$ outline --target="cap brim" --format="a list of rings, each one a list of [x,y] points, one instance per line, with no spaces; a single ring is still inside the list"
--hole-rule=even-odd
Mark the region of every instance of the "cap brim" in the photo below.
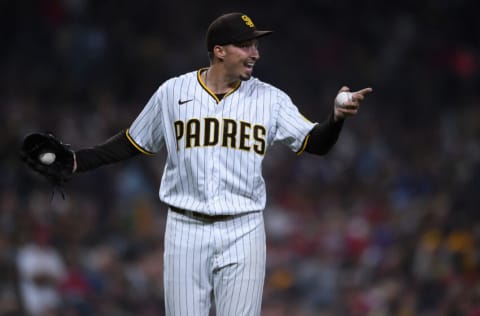
[[[255,38],[263,37],[269,35],[273,33],[273,31],[267,30],[262,31],[258,30],[256,30],[255,32],[254,30],[254,35],[257,35],[253,38]]]
[[[250,34],[244,38],[239,39],[236,43],[240,43],[242,42],[251,40],[256,39],[262,37],[264,37],[273,33],[273,31],[267,30],[262,30],[264,31],[259,30],[255,30],[252,34]]]

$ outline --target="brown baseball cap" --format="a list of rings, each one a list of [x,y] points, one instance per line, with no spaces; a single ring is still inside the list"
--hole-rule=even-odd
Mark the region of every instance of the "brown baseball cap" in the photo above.
[[[223,45],[239,43],[261,37],[271,34],[274,31],[264,30],[257,30],[251,18],[243,13],[236,12],[224,14],[214,20],[209,27],[206,34],[206,43],[208,51],[212,51],[215,45]]]

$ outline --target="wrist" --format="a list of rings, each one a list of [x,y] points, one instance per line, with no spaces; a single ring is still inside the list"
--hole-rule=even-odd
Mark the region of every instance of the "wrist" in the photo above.
[[[75,173],[77,169],[77,161],[75,152],[73,152],[73,164],[72,173]]]
[[[338,112],[334,110],[333,116],[333,120],[335,123],[344,121],[345,119],[345,115],[344,117],[343,113],[338,113]]]

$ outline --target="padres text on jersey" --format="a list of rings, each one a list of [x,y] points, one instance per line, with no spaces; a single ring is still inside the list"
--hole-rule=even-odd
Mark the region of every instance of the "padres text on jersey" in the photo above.
[[[177,144],[177,151],[181,148],[189,149],[197,147],[215,146],[219,145],[230,148],[249,151],[251,150],[260,155],[264,155],[266,148],[266,129],[264,126],[242,121],[238,121],[228,118],[218,119],[214,117],[207,117],[202,120],[198,119],[191,119],[186,122],[179,120],[174,122]]]
[[[301,152],[306,137],[315,124],[304,118],[288,96],[282,91],[253,77],[241,83],[220,100],[206,86],[200,77],[201,69],[168,80],[161,85],[129,128],[127,134],[132,143],[144,153],[156,153],[165,146],[168,152],[159,193],[161,200],[167,204],[212,215],[219,214],[236,214],[264,209],[266,201],[266,190],[261,168],[267,149],[276,142],[280,142],[288,146],[293,152]]]

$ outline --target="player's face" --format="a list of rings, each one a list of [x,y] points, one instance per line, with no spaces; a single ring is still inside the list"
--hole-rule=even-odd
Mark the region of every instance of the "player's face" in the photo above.
[[[238,80],[248,80],[252,76],[253,70],[254,65],[260,57],[258,46],[258,40],[251,40],[243,42],[224,46],[225,50],[224,65],[228,75],[233,79]]]

